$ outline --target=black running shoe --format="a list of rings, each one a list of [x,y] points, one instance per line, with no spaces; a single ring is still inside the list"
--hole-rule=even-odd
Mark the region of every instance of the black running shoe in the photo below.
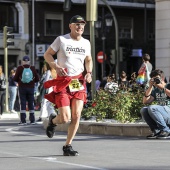
[[[42,122],[42,118],[40,116],[39,119],[35,122]]]
[[[157,136],[162,132],[157,132],[159,133],[153,133],[147,136],[146,138],[149,139],[157,139]]]
[[[71,145],[65,145],[67,146],[63,146],[63,155],[66,156],[77,156],[80,154],[78,152],[73,150]]]
[[[157,134],[157,139],[165,139],[170,138],[170,133],[168,132],[162,131],[158,136]]]
[[[56,125],[52,123],[52,118],[53,120],[56,116],[56,114],[51,114],[49,117],[49,121],[48,125],[46,129],[46,135],[50,138],[52,138],[55,132],[55,129]]]

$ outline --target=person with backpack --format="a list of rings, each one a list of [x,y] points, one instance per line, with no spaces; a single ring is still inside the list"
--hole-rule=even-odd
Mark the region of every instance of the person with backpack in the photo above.
[[[28,101],[29,116],[30,124],[35,124],[34,106],[34,93],[35,83],[39,81],[39,77],[35,68],[35,67],[30,65],[30,59],[28,56],[24,56],[22,61],[22,65],[18,66],[16,72],[15,76],[13,78],[14,81],[18,82],[18,86],[20,101],[20,123],[17,125],[26,125],[26,105]]]

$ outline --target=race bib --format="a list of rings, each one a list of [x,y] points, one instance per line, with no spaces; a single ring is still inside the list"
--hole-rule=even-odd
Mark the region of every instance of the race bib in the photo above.
[[[71,83],[69,85],[70,92],[74,92],[79,91],[84,89],[84,86],[80,83],[78,79],[72,79]]]

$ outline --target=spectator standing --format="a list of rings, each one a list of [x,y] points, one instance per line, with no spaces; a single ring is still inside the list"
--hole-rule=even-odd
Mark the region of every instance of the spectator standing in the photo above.
[[[137,75],[136,77],[136,72],[133,72],[131,75],[131,77],[129,81],[129,85],[131,89],[134,89],[136,85],[136,79]]]
[[[104,90],[104,88],[107,82],[107,77],[103,77],[101,82],[100,85],[100,89]]]
[[[25,125],[26,123],[26,103],[28,102],[29,115],[29,119],[31,124],[35,124],[34,106],[34,93],[35,83],[39,81],[39,77],[35,68],[35,67],[30,65],[30,59],[28,56],[24,56],[22,61],[22,65],[18,66],[16,72],[15,76],[13,78],[14,81],[18,82],[20,102],[20,123],[17,125]],[[26,69],[30,69],[30,71],[25,72]],[[27,81],[27,78],[29,78],[29,81]],[[30,76],[32,77],[29,77]]]
[[[15,68],[10,71],[9,81],[8,79],[9,83],[9,111],[12,113],[17,113],[14,109],[14,105],[16,100],[17,92],[17,86],[18,86],[17,82],[14,81],[13,78],[16,72],[16,69]]]
[[[145,71],[144,82],[145,83],[141,85],[146,88],[149,86],[150,74],[152,70],[152,64],[150,62],[150,55],[149,54],[145,54],[142,56],[142,60],[143,62],[138,72],[138,76],[139,75],[144,71]]]
[[[49,117],[50,114],[55,114],[55,110],[54,107],[51,102],[44,98],[44,95],[47,93],[49,93],[53,91],[53,87],[51,87],[48,89],[42,88],[46,90],[45,91],[42,97],[42,101],[41,106],[39,119],[35,122],[37,123],[41,123],[43,119],[43,118],[47,117],[45,118]],[[46,61],[45,64],[44,64],[47,69],[46,68],[45,75],[43,75],[43,80],[40,81],[43,81],[43,85],[46,81],[51,80],[53,79],[52,74],[54,77],[54,71],[52,70],[51,69],[48,63]],[[54,61],[57,63],[57,60]],[[55,77],[53,78],[56,78],[56,74]]]
[[[62,124],[67,122],[71,119],[68,129],[68,133],[65,145],[63,147],[63,156],[76,156],[80,154],[72,148],[71,144],[79,126],[79,123],[83,106],[86,101],[86,82],[90,83],[92,80],[91,74],[92,72],[92,67],[91,46],[89,40],[82,37],[82,36],[86,22],[81,16],[77,15],[71,18],[69,25],[71,32],[65,35],[58,36],[55,40],[47,50],[44,55],[45,60],[49,63],[50,67],[55,69],[57,73],[57,78],[53,80],[50,80],[44,83],[46,88],[54,86],[54,92],[47,95],[49,100],[51,100],[56,106],[60,114],[56,115],[51,114],[49,118],[49,123],[47,128],[46,133],[49,138],[52,138],[54,134],[56,124]],[[53,57],[57,52],[57,65],[55,62]],[[87,72],[84,76],[82,73],[84,72],[84,63]]]
[[[46,78],[47,72],[47,65],[45,61],[44,64],[45,65],[43,65],[41,78],[39,82],[39,88],[38,86],[39,91],[38,102],[41,103],[42,103],[42,99],[43,100],[46,89],[44,87],[44,83]]]
[[[0,115],[2,115],[4,111],[5,96],[6,84],[5,74],[3,72],[3,68],[1,64],[0,66]]]
[[[147,136],[147,139],[165,139],[169,137],[170,137],[170,83],[166,84],[164,80],[164,75],[163,71],[158,69],[151,72],[150,77],[151,75],[151,78],[149,82],[149,88],[147,89],[143,98],[143,103],[146,104],[151,104],[154,100],[157,104],[150,105],[146,107],[143,107],[140,112],[143,118],[149,126],[152,132],[152,134]]]
[[[126,71],[122,71],[121,76],[120,74],[120,79],[118,83],[119,85],[119,89],[124,90],[122,91],[126,91],[129,87],[129,81],[127,80],[127,76],[125,72]]]
[[[100,88],[101,80],[100,82],[99,78],[96,78],[95,87],[96,87],[96,91],[98,91]]]
[[[40,93],[39,89],[40,83],[38,82],[35,83],[34,92],[34,108],[36,111],[40,110],[40,104],[39,99]],[[36,69],[38,75],[40,78],[39,72],[39,71],[40,70]]]

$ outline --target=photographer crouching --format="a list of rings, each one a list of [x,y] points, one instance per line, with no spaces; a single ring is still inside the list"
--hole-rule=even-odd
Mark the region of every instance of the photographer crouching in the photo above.
[[[165,78],[164,74],[162,70],[157,69],[157,70],[152,71],[150,75],[151,78],[149,82],[149,87],[145,92],[143,99],[143,103],[146,104],[150,104],[154,101],[156,101],[157,104],[150,105],[146,107],[143,107],[140,112],[143,118],[149,126],[152,132],[152,134],[147,136],[147,139],[163,139],[170,138],[170,83],[166,84],[164,80]]]

